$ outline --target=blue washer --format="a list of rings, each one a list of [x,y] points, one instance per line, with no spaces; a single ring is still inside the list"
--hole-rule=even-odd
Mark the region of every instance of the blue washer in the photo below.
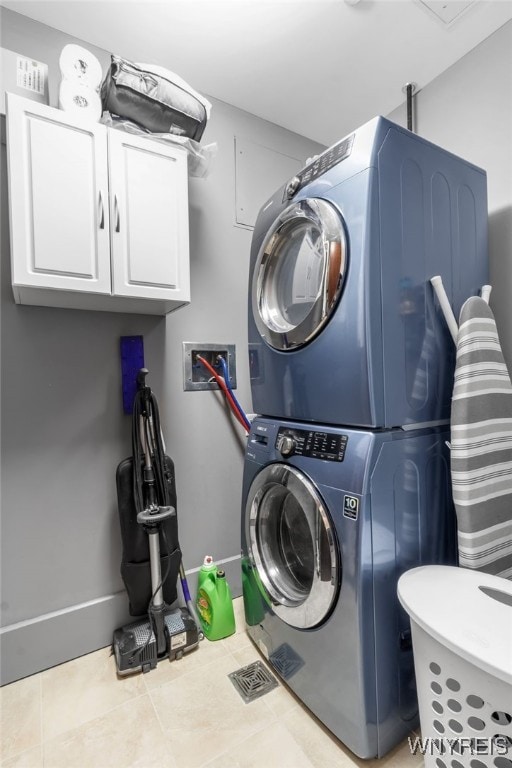
[[[451,498],[447,432],[437,428],[407,432],[401,429],[375,432],[258,418],[253,423],[246,452],[243,486],[242,519],[242,579],[246,622],[249,635],[279,675],[308,708],[353,752],[364,759],[383,755],[404,738],[418,723],[416,694],[409,620],[397,599],[397,580],[404,571],[424,563],[454,564],[456,560],[455,518]]]
[[[464,300],[477,293],[488,280],[486,172],[379,116],[327,150],[273,195],[261,210],[254,231],[251,252],[248,330],[253,411],[262,415],[331,424],[389,428],[449,420],[454,360],[454,346],[429,282],[432,276],[440,274],[456,317]]]

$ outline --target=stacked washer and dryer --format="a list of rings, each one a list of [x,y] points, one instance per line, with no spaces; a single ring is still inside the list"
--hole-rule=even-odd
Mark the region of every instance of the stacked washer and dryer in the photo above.
[[[431,276],[440,275],[456,316],[464,300],[488,281],[486,174],[480,169],[383,118],[375,118],[313,160],[271,198],[261,210],[253,233],[249,296],[249,357],[254,411],[260,415],[253,421],[245,457],[242,511],[242,568],[245,614],[251,638],[292,691],[346,745],[362,759],[383,755],[417,726],[417,706],[409,620],[397,601],[396,586],[401,572],[424,563],[456,563],[456,523],[452,504],[448,445],[455,348],[429,283]]]

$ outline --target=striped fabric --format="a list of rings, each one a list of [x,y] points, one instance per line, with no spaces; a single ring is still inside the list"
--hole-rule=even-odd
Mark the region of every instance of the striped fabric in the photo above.
[[[512,579],[512,386],[502,352],[492,311],[486,302],[479,297],[470,297],[461,308],[451,419],[451,467],[453,494],[457,517],[458,530],[459,562],[461,566]]]

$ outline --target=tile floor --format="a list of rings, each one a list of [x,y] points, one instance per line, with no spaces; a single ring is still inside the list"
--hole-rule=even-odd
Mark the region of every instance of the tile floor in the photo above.
[[[0,768],[339,768],[419,768],[423,760],[411,755],[407,741],[380,761],[360,761],[344,748],[301,704],[282,684],[246,705],[227,675],[261,657],[245,633],[242,598],[235,600],[237,634],[217,642],[204,641],[181,660],[170,663],[161,662],[156,669],[145,675],[117,678],[114,659],[106,648],[6,686],[0,689],[1,730]]]

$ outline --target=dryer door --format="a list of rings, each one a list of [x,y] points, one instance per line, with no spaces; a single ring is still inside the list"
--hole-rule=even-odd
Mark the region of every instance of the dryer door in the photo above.
[[[338,593],[341,577],[338,549],[332,521],[319,494],[312,483],[303,473],[288,465],[276,463],[267,466],[256,476],[249,491],[246,507],[246,531],[251,560],[257,570],[261,583],[273,605],[273,611],[289,625],[301,628],[315,627],[324,621],[331,612]]]
[[[252,309],[255,322],[262,337],[275,349],[286,351],[302,346],[314,338],[328,321],[340,297],[347,268],[347,245],[344,229],[340,215],[331,203],[321,199],[309,198],[289,205],[273,223],[259,251],[252,279]]]

